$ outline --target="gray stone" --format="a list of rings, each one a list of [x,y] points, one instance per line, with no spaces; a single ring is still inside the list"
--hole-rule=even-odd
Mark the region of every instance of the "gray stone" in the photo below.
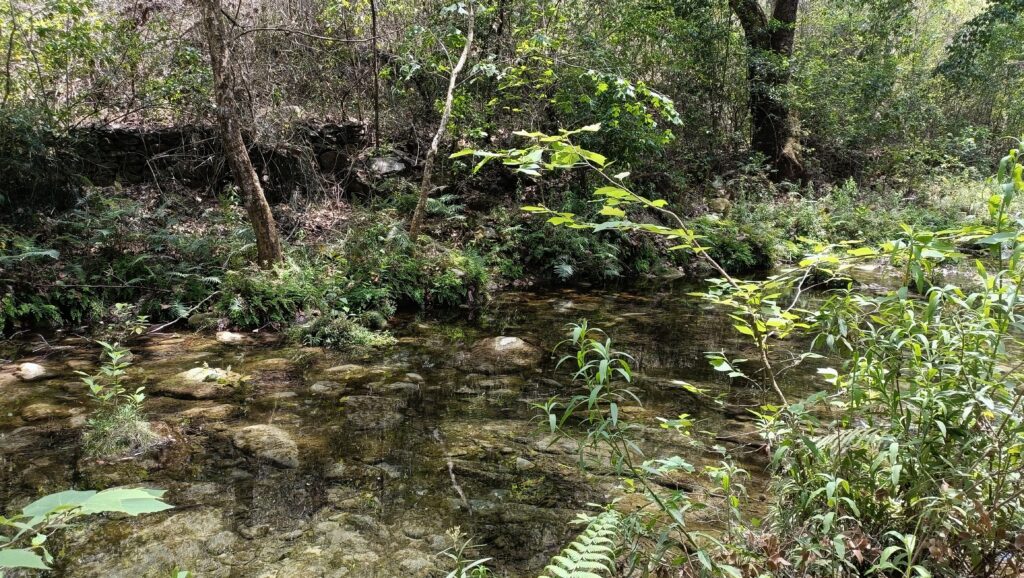
[[[347,469],[345,463],[339,460],[327,468],[324,475],[327,480],[334,480],[343,479],[347,473]]]
[[[364,366],[353,364],[338,365],[327,369],[326,373],[330,374],[331,378],[344,383],[364,382],[374,378],[384,376],[384,371],[378,368]]]
[[[232,532],[228,531],[222,531],[207,539],[205,543],[205,547],[208,552],[214,555],[222,554],[230,550],[238,541],[238,536]]]
[[[298,397],[298,393],[291,391],[281,391],[283,392],[278,392],[267,395],[262,399],[275,400],[281,400],[290,399]]]
[[[418,578],[428,576],[433,567],[429,558],[421,552],[409,549],[404,549],[395,553],[395,557],[399,562],[399,566],[404,576],[412,578]]]
[[[536,466],[534,463],[522,457],[517,457],[515,463],[517,470],[522,471],[526,471],[534,469]]]
[[[327,395],[340,393],[340,390],[344,388],[340,383],[332,381],[318,381],[310,386],[310,392],[320,395]]]
[[[382,387],[381,390],[387,393],[405,395],[413,395],[420,392],[420,385],[408,382],[396,382]]]
[[[369,164],[369,170],[378,175],[385,175],[394,173],[398,173],[406,169],[406,165],[401,160],[395,157],[375,157],[370,159]]]
[[[153,575],[154,568],[188,568],[200,576],[223,576],[207,550],[207,545],[211,540],[216,544],[215,537],[227,530],[221,511],[210,508],[171,509],[161,521],[162,515],[148,515],[143,518],[131,518],[109,522],[104,531],[98,533],[96,525],[84,525],[75,530],[61,554],[71,562],[61,575],[77,578],[102,576],[106,578],[134,578]]]
[[[249,454],[286,468],[296,468],[299,464],[298,447],[296,443],[287,432],[275,426],[262,424],[245,427],[235,431],[232,439],[235,447]]]

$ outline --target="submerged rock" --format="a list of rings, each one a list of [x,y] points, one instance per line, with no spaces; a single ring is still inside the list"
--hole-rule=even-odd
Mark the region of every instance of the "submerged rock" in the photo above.
[[[69,417],[75,412],[72,409],[47,403],[35,403],[22,408],[21,413],[22,418],[29,422]]]
[[[228,397],[243,380],[243,376],[225,369],[205,367],[196,367],[173,376],[158,383],[150,388],[152,394],[189,399],[214,399]]]
[[[332,379],[347,383],[363,382],[383,376],[385,373],[382,369],[354,364],[343,364],[345,365],[336,366],[329,368],[325,371]]]
[[[338,394],[342,391],[343,387],[340,383],[332,381],[317,381],[309,387],[310,392],[320,395],[325,395]]]
[[[374,396],[350,396],[343,399],[343,410],[349,425],[355,429],[360,430],[389,429],[396,426],[402,422],[405,416],[399,411],[406,407],[405,399]]]
[[[24,381],[37,381],[51,378],[56,375],[46,367],[36,363],[27,362],[19,365],[15,375]]]
[[[491,374],[528,369],[538,366],[545,356],[541,349],[517,337],[501,336],[478,340],[468,352],[462,352],[455,357],[456,366],[462,369],[478,371]]]
[[[177,418],[191,420],[221,420],[229,418],[238,413],[240,408],[236,406],[228,404],[217,404],[194,407],[175,414]]]
[[[420,393],[420,386],[417,384],[409,382],[396,382],[386,385],[381,386],[378,388],[382,393],[410,396]]]
[[[294,468],[299,465],[298,448],[296,443],[287,432],[275,426],[263,424],[244,427],[236,431],[232,439],[235,447],[244,452],[286,468]]]
[[[212,557],[207,550],[207,543],[228,529],[222,512],[211,508],[170,510],[170,515],[159,522],[159,514],[109,522],[98,529],[95,524],[83,525],[70,536],[71,544],[64,555],[69,563],[62,570],[62,575],[73,577],[85,577],[130,578],[167,575],[154,569],[187,568],[199,576],[223,575],[223,565]]]

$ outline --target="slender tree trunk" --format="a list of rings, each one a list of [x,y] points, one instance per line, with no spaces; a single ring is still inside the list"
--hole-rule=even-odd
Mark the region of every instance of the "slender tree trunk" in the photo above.
[[[206,32],[214,81],[214,92],[220,137],[233,179],[241,192],[248,217],[255,233],[259,265],[268,266],[283,260],[283,253],[275,222],[265,195],[243,139],[234,78],[220,0],[199,0],[202,11],[203,22]]]
[[[377,18],[376,0],[370,0],[371,15],[372,35],[373,80],[374,123],[374,134],[373,141],[375,152],[380,149],[380,130],[379,76],[379,54],[377,38],[378,33]]]
[[[427,201],[431,188],[431,179],[436,156],[442,139],[443,139],[450,116],[453,103],[453,98],[458,76],[465,65],[472,47],[475,21],[473,4],[471,0],[468,4],[469,15],[468,22],[468,30],[465,45],[456,64],[451,73],[445,101],[439,126],[433,138],[425,159],[419,196],[410,225],[410,237],[416,239],[421,230],[424,220]]]
[[[798,143],[795,131],[795,120],[782,94],[790,79],[789,59],[792,55],[799,0],[776,0],[770,16],[761,7],[758,0],[729,0],[730,7],[740,22],[747,46],[747,75],[751,121],[751,149],[764,155],[775,170],[775,177],[782,180],[804,179],[805,172],[797,154]]]

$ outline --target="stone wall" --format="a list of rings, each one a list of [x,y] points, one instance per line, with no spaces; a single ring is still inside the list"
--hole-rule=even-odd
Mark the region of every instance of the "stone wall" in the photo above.
[[[149,129],[81,127],[69,134],[68,145],[62,148],[64,161],[71,172],[98,186],[174,180],[194,189],[207,188],[225,183],[230,177],[213,127],[203,125]],[[349,170],[352,158],[365,146],[364,128],[360,123],[330,123],[297,125],[287,143],[274,146],[258,145],[250,147],[250,156],[271,198],[285,198],[297,189],[309,190],[318,175],[341,175]]]

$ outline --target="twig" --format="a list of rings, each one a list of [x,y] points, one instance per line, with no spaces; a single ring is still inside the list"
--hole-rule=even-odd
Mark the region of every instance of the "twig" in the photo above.
[[[335,42],[350,43],[361,43],[370,42],[377,39],[377,36],[357,39],[349,39],[319,35],[298,30],[279,27],[257,27],[247,29],[237,35],[232,40],[232,44],[242,37],[251,33],[263,31],[278,32],[289,34],[295,34],[310,38]]]
[[[182,319],[187,318],[191,313],[197,309],[207,301],[221,292],[219,291],[215,291],[184,313],[173,320],[157,327],[146,332],[146,335],[156,333],[165,328],[176,323]]]
[[[454,470],[454,465],[451,457],[446,448],[445,443],[438,429],[434,428],[433,435],[440,445],[445,454],[448,469],[453,487],[467,509],[471,511],[472,508],[456,478]]]

